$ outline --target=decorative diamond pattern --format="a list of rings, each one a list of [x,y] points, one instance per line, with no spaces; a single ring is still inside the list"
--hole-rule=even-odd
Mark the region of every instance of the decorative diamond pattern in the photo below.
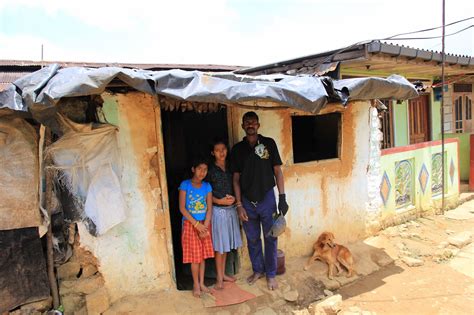
[[[455,174],[455,167],[453,159],[451,157],[451,160],[449,172],[451,183],[453,186]]]
[[[380,189],[380,194],[384,204],[385,206],[387,202],[390,194],[391,188],[391,184],[388,176],[386,172],[384,170],[384,174],[381,182]]]
[[[424,163],[423,164],[418,177],[419,181],[423,194],[425,193],[425,189],[426,189],[429,177],[429,174],[426,167]]]

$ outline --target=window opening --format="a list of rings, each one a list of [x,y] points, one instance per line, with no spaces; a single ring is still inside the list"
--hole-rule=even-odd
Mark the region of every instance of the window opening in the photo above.
[[[341,113],[332,113],[328,114],[311,116],[292,116],[292,123],[293,157],[295,163],[299,163],[336,158],[340,158],[340,144],[341,122]]]

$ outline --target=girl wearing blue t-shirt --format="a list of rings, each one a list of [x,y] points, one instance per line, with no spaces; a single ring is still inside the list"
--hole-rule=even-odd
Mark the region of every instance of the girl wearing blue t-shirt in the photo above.
[[[205,259],[214,257],[214,251],[211,238],[212,198],[212,190],[211,185],[207,182],[203,181],[207,174],[208,166],[204,160],[198,160],[193,164],[192,171],[193,175],[191,179],[186,180],[181,183],[179,189],[179,209],[183,216],[182,242],[183,258],[183,263],[191,263],[191,269],[193,281],[193,295],[200,298],[201,292],[210,292],[204,283],[205,265]]]

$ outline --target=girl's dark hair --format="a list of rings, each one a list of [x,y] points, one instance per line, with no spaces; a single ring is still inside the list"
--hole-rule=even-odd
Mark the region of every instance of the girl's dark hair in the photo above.
[[[213,151],[215,146],[218,144],[223,144],[227,147],[228,147],[227,142],[224,138],[219,137],[215,137],[217,138],[214,138],[210,144],[210,152],[212,152]]]
[[[214,147],[219,144],[224,144],[228,150],[228,148],[227,141],[223,138],[219,137],[215,137],[210,144],[210,148],[209,152],[213,152],[214,151]],[[210,155],[210,161],[215,161],[215,157],[211,154]]]
[[[192,163],[192,167],[195,168],[200,165],[203,164],[205,164],[207,167],[209,164],[208,160],[204,157],[198,157],[194,159]]]

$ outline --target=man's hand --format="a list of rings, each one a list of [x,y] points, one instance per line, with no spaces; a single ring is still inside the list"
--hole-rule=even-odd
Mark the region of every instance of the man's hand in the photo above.
[[[237,206],[237,210],[240,220],[244,221],[244,222],[248,221],[248,217],[245,209],[242,205],[238,205],[240,206]]]
[[[289,207],[286,201],[286,195],[284,194],[280,194],[279,196],[278,209],[280,213],[284,216],[285,216],[289,208]]]

